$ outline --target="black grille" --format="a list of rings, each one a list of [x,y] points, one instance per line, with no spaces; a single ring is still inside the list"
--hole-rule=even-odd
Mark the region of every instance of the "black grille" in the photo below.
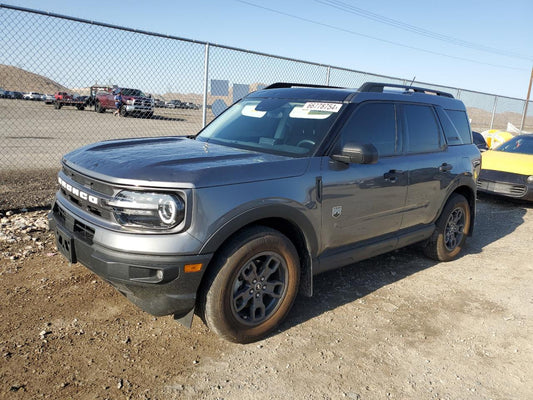
[[[61,185],[60,190],[65,198],[74,206],[108,222],[115,222],[111,209],[105,205],[107,200],[111,199],[116,193],[117,189],[110,185],[81,174],[63,165],[62,173],[65,175],[59,177],[72,187]],[[79,194],[81,191],[88,195],[83,199]],[[95,202],[91,202],[88,197],[91,196],[98,200]]]
[[[75,182],[79,183],[81,186],[86,188],[108,196],[113,196],[114,194],[113,187],[107,184],[92,178],[86,176],[79,173],[64,165],[63,166],[62,171],[64,174]]]
[[[527,187],[524,185],[520,185],[508,183],[496,182],[489,181],[483,180],[478,180],[477,185],[479,190],[486,191],[518,198],[524,196],[527,192]]]

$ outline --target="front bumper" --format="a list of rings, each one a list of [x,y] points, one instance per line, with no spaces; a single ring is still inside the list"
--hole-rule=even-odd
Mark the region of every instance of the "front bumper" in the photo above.
[[[138,105],[134,104],[132,105],[126,105],[126,111],[132,113],[148,113],[153,112],[153,108],[150,106]]]
[[[522,200],[533,201],[533,184],[527,182],[528,176],[513,173],[491,170],[482,170],[477,182],[477,190],[483,192]]]
[[[204,272],[213,254],[193,255],[185,255],[149,254],[141,248],[137,252],[123,251],[108,248],[94,241],[94,227],[70,213],[56,201],[48,217],[50,230],[55,234],[57,247],[70,262],[79,262],[108,282],[124,295],[133,303],[145,311],[156,316],[174,314],[176,318],[181,318],[195,308],[196,294]],[[189,264],[203,264],[199,272],[185,273],[184,267]],[[127,236],[132,234],[123,234]]]

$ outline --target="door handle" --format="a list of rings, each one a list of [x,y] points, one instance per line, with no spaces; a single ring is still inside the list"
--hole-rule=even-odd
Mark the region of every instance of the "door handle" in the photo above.
[[[387,172],[383,175],[383,176],[385,180],[390,182],[392,183],[396,183],[398,179],[398,175],[403,174],[404,171],[400,170],[394,170],[394,169]]]
[[[439,172],[448,172],[448,171],[452,170],[453,166],[451,164],[443,163],[439,168]]]

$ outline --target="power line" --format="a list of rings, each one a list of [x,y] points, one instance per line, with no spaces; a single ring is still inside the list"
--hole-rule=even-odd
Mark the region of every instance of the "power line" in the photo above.
[[[338,0],[315,0],[315,2],[352,14],[394,27],[415,33],[416,34],[459,46],[489,53],[494,54],[531,61],[533,58],[514,52],[483,45],[439,33],[419,27],[372,12],[346,3]]]
[[[479,64],[505,69],[520,71],[524,71],[527,70],[523,68],[511,67],[507,65],[502,65],[489,63],[442,53],[431,50],[420,48],[389,40],[376,37],[358,32],[332,25],[309,19],[274,9],[256,4],[243,0],[235,0],[235,1],[257,8],[296,19],[309,23],[325,27],[346,33],[378,41],[389,44],[406,48],[431,54],[469,62]]]

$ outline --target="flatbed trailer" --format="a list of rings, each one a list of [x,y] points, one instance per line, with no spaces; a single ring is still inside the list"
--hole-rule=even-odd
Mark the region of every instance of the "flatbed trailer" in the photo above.
[[[60,109],[64,106],[74,106],[79,110],[84,110],[84,109],[86,105],[86,100],[66,99],[57,99],[53,102],[55,110],[56,109]]]

